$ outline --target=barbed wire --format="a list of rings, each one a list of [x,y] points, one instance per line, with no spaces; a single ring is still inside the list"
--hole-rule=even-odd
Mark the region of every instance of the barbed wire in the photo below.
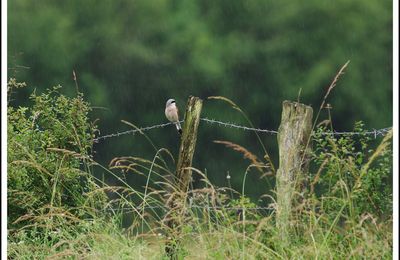
[[[210,124],[216,124],[220,126],[226,127],[239,129],[247,131],[252,131],[265,133],[272,134],[277,134],[278,132],[279,131],[273,130],[264,129],[248,127],[240,125],[234,124],[235,123],[224,122],[212,119],[205,118],[201,118],[201,120]]]
[[[346,131],[342,132],[335,131],[331,132],[320,132],[321,135],[374,135],[374,138],[376,138],[379,136],[383,136],[389,132],[392,128],[393,127],[385,127],[387,128],[377,129],[373,129],[368,131],[360,132],[350,132]],[[315,133],[312,134],[315,135]]]
[[[233,123],[227,122],[206,118],[201,118],[200,120],[205,122],[209,124],[213,124],[224,127],[231,128],[240,129],[240,130],[256,132],[276,135],[279,132],[275,130],[264,129],[244,126]],[[346,131],[338,131],[318,132],[318,134],[323,135],[331,135],[335,136],[346,135],[373,135],[375,139],[379,136],[383,136],[390,131],[393,127],[387,127],[380,129],[374,129],[362,132]],[[130,134],[134,135],[139,132],[142,132],[154,129],[161,128],[174,124],[175,123],[169,122],[165,123],[129,130],[106,135],[95,138],[94,141],[96,143],[102,140],[110,138]],[[182,119],[179,123],[183,123]],[[313,132],[313,136],[317,133]]]
[[[378,129],[374,129],[367,131],[361,132],[343,131],[339,131],[319,132],[319,134],[324,135],[374,135],[375,139],[378,136],[383,136],[387,133],[393,128],[391,127],[385,127],[387,128]],[[264,133],[274,134],[278,134],[278,131],[274,130],[263,129],[257,128],[248,127],[227,122],[222,122],[217,120],[205,118],[201,118],[201,120],[211,124],[216,124],[225,127],[240,129],[247,131],[252,131]],[[315,135],[315,132],[313,132],[312,135]]]
[[[94,142],[97,142],[103,139],[105,139],[113,137],[117,137],[122,135],[131,134],[135,134],[138,132],[142,132],[158,128],[162,128],[166,126],[174,124],[175,123],[169,122],[168,123],[164,123],[156,125],[145,127],[135,129],[131,130],[124,131],[106,135],[98,137],[94,139]],[[180,121],[182,123],[183,121],[184,120]]]

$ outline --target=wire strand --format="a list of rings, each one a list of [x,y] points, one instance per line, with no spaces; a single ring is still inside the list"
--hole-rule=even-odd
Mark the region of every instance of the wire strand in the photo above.
[[[94,141],[96,143],[101,140],[113,137],[117,137],[122,135],[131,134],[135,134],[138,132],[142,132],[158,128],[162,128],[166,126],[174,124],[171,122],[167,123],[165,123],[151,126],[139,128],[131,130],[124,131],[106,135],[95,138]],[[183,122],[183,119],[182,121],[179,122]]]
[[[278,134],[278,131],[274,130],[265,129],[248,127],[247,126],[239,125],[234,123],[226,122],[221,121],[207,118],[202,118],[200,120],[212,125],[214,124],[223,127],[238,129],[246,131],[250,131],[269,134],[273,135]],[[163,128],[170,125],[175,124],[171,122],[167,122],[169,123],[164,123],[145,127],[119,132],[98,137],[94,139],[94,142],[97,143],[102,140],[114,137],[118,137],[124,135],[130,134],[134,135],[134,134],[159,128]],[[331,135],[335,136],[346,135],[373,135],[375,139],[379,136],[383,136],[390,131],[393,127],[385,127],[387,128],[369,130],[364,132],[340,131],[319,132],[318,134],[325,135]],[[180,122],[181,123],[185,122],[182,119]],[[313,132],[313,136],[317,133]]]

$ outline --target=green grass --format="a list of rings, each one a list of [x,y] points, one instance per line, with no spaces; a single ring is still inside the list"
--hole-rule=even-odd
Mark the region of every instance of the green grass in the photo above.
[[[345,227],[341,227],[324,222],[323,217],[311,214],[300,223],[296,223],[296,229],[302,229],[302,233],[295,233],[291,236],[290,247],[282,248],[280,244],[279,233],[276,229],[272,218],[267,218],[256,222],[242,223],[224,223],[221,219],[218,224],[196,219],[187,223],[179,237],[181,241],[177,255],[189,259],[315,259],[341,259],[346,258],[391,259],[392,246],[391,241],[391,222],[377,224],[371,217],[365,216],[359,223],[349,224]],[[9,242],[8,249],[9,257],[15,259],[42,259],[48,257],[57,259],[63,257],[94,259],[159,259],[166,258],[164,248],[167,238],[163,235],[147,233],[136,236],[129,235],[123,232],[120,227],[99,220],[98,223],[86,222],[79,224],[88,227],[71,228],[67,225],[59,226],[59,233],[54,232],[43,238],[27,238],[21,231],[13,235],[19,242]],[[241,232],[242,224],[252,226],[256,229],[252,232]],[[196,226],[195,230],[187,227]]]

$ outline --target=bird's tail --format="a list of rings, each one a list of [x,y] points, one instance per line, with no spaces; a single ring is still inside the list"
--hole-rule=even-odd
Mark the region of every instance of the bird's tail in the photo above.
[[[181,135],[182,133],[182,129],[179,121],[175,123],[175,125],[179,134]]]

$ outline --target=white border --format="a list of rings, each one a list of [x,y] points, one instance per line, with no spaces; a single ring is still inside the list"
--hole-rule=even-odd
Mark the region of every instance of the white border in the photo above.
[[[397,0],[394,0],[393,3],[393,131],[394,135],[393,140],[393,163],[394,161],[393,170],[393,237],[393,259],[399,259],[399,254],[398,250],[399,246],[399,156],[399,97],[399,31],[399,4]]]
[[[1,157],[1,245],[2,249],[1,255],[1,259],[7,259],[7,192],[7,175],[6,177],[7,169],[6,155],[7,151],[7,133],[6,129],[7,121],[6,115],[7,117],[7,1],[1,1],[1,45],[1,93],[2,91],[1,100],[1,150],[2,148]]]
[[[393,252],[393,259],[398,259],[399,255],[398,249],[399,247],[399,230],[399,202],[398,198],[399,194],[399,140],[399,123],[398,119],[399,113],[399,40],[399,14],[398,10],[399,6],[398,1],[394,0],[393,3],[393,130],[394,134],[393,147],[393,157],[394,161],[393,170]],[[1,1],[1,20],[2,18],[1,37],[2,40],[1,45],[1,93],[2,91],[1,100],[1,148],[2,150],[1,159],[1,240],[2,246],[1,259],[7,259],[7,204],[7,176],[6,178],[7,168],[6,158],[7,146],[6,125],[7,121],[6,117],[7,105],[7,51],[7,1]]]

